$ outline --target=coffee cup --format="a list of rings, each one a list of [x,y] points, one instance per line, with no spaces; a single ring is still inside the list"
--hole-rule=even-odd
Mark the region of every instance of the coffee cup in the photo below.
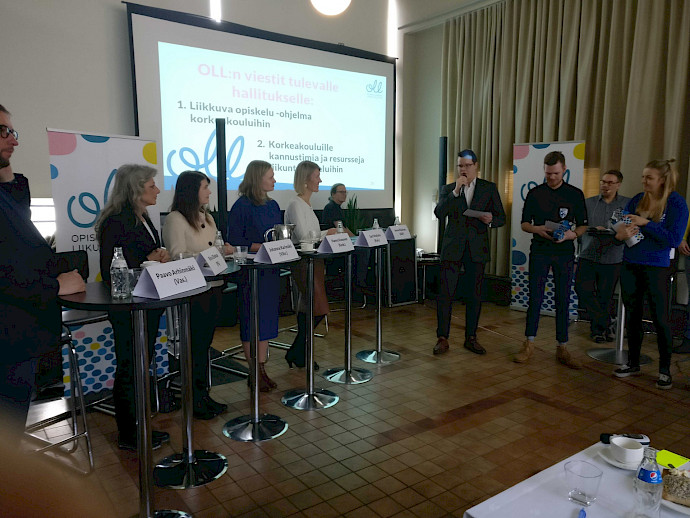
[[[644,447],[636,440],[625,437],[613,437],[610,441],[610,451],[614,459],[623,464],[630,465],[635,465],[640,463],[643,457]]]
[[[304,241],[300,243],[300,250],[304,252],[312,252],[314,249],[314,243],[310,241]]]
[[[160,264],[160,262],[158,261],[145,261],[141,263],[141,267],[144,268],[158,264]]]

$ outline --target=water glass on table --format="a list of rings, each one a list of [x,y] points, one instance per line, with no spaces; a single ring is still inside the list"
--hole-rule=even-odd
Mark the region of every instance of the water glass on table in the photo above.
[[[603,473],[601,470],[592,464],[585,461],[574,460],[567,462],[564,466],[566,480],[569,490],[568,496],[571,501],[583,506],[590,506],[596,499]]]
[[[239,265],[246,264],[247,257],[248,251],[248,246],[241,245],[237,245],[233,254],[234,262]]]

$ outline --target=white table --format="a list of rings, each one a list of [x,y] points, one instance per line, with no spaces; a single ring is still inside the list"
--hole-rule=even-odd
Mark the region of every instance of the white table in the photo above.
[[[627,516],[633,506],[633,479],[636,471],[619,469],[609,464],[598,453],[609,445],[598,443],[558,463],[481,503],[465,511],[464,518],[547,517],[577,518],[581,506],[568,500],[568,488],[565,481],[564,464],[571,460],[584,460],[596,465],[604,472],[596,502],[586,509],[587,518],[618,518]],[[686,516],[662,505],[660,518],[672,518]],[[689,470],[690,462],[681,467]]]

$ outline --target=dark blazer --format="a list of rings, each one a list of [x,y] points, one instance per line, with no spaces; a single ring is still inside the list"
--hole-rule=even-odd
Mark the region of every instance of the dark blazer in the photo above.
[[[100,228],[100,241],[99,245],[101,274],[105,282],[110,282],[110,267],[115,246],[122,247],[124,256],[129,268],[139,268],[142,262],[146,261],[149,254],[161,246],[159,234],[147,214],[143,215],[154,235],[154,239],[146,228],[138,219],[131,206],[125,205],[120,213],[112,215],[102,222]]]
[[[460,197],[455,197],[452,192],[455,187],[455,182],[443,186],[434,212],[438,219],[449,217],[442,242],[441,260],[460,261],[467,242],[468,243],[472,261],[484,263],[490,262],[489,227],[478,219],[465,217],[460,211]],[[504,226],[506,218],[502,203],[495,184],[486,180],[477,178],[470,209],[492,213],[493,217],[490,228]]]
[[[5,364],[11,364],[36,357],[55,348],[61,334],[61,314],[57,299],[59,284],[57,280],[58,269],[55,254],[30,220],[25,205],[17,202],[5,190],[0,190],[0,313],[3,321],[0,325],[0,361]]]

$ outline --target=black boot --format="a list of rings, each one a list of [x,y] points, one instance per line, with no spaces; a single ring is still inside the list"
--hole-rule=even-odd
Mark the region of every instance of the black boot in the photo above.
[[[291,369],[293,364],[299,368],[303,368],[306,364],[306,337],[307,331],[306,318],[306,314],[300,312],[297,316],[298,331],[292,345],[285,355],[285,359]],[[314,319],[314,327],[316,327],[324,317],[322,316],[316,316]],[[314,370],[319,370],[318,363],[314,362]]]

